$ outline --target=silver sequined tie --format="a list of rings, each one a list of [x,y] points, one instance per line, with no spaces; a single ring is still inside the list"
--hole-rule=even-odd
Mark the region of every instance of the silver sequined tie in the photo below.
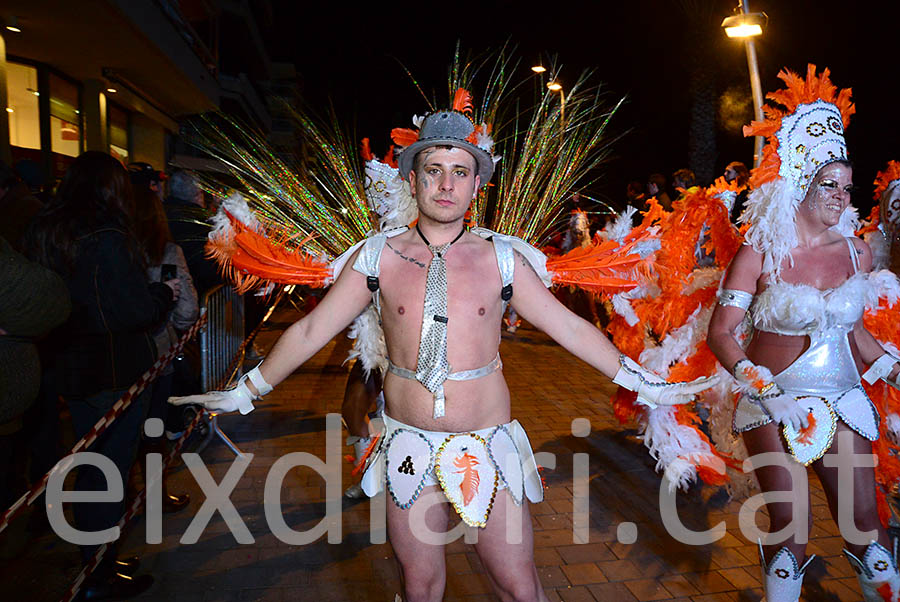
[[[416,372],[416,379],[434,395],[433,418],[439,418],[445,415],[445,402],[443,384],[450,372],[447,356],[447,286],[446,263],[443,255],[452,243],[446,243],[439,246],[428,245],[432,258],[427,273],[422,326]]]

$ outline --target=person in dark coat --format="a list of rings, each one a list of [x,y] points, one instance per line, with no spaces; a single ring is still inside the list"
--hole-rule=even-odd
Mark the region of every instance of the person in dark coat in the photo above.
[[[141,248],[133,232],[134,202],[129,176],[121,164],[109,155],[91,150],[78,157],[67,171],[54,200],[42,210],[26,232],[25,247],[38,262],[58,272],[66,283],[73,305],[69,319],[53,333],[52,345],[57,391],[69,406],[76,437],[81,439],[154,362],[157,354],[151,332],[166,320],[180,289],[177,281],[148,283]],[[147,406],[147,393],[137,396],[129,406],[102,434],[88,450],[106,456],[114,463],[124,484],[128,482]],[[124,598],[140,594],[152,584],[153,578],[146,574],[136,578],[117,572],[113,554],[108,553],[84,589],[86,598]],[[115,526],[124,512],[124,502],[73,503],[74,526],[81,531],[100,531]],[[78,471],[74,489],[81,491],[100,491],[109,488],[104,475],[96,466],[82,465]],[[82,562],[89,563],[98,546],[82,545]]]
[[[169,196],[165,199],[164,207],[174,242],[182,248],[196,289],[200,297],[212,288],[224,282],[214,260],[205,256],[205,247],[211,227],[208,220],[210,216],[204,205],[203,196],[193,177],[187,171],[177,171],[169,179]]]
[[[749,171],[745,164],[739,161],[735,161],[727,164],[724,174],[726,181],[730,183],[735,181],[742,189],[738,194],[730,210],[730,220],[736,224],[738,219],[743,211],[749,191],[748,187],[750,175]]]
[[[59,275],[45,267],[30,261],[14,250],[4,238],[0,236],[0,511],[10,506],[20,494],[24,493],[26,485],[23,480],[14,478],[12,466],[13,451],[23,442],[19,441],[23,423],[23,415],[37,397],[41,379],[41,366],[35,340],[63,322],[70,313],[70,300],[65,284]]]

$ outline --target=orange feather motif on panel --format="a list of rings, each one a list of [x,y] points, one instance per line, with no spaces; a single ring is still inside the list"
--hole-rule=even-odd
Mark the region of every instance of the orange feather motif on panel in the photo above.
[[[454,459],[453,463],[459,470],[455,473],[464,475],[460,484],[464,507],[468,505],[478,492],[480,481],[480,477],[476,467],[479,463],[476,457],[465,452],[461,455]]]

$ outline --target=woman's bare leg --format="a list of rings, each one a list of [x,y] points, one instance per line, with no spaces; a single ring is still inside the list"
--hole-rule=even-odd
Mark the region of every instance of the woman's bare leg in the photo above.
[[[759,454],[775,452],[787,453],[778,425],[770,423],[743,433],[743,438],[750,458]],[[798,488],[792,482],[791,474],[786,468],[779,466],[762,466],[753,471],[763,492],[793,491]],[[769,533],[780,531],[790,525],[793,517],[793,502],[774,502],[766,505],[770,520]],[[805,556],[806,536],[801,543],[795,533],[785,541],[764,547],[767,562],[781,547],[787,547],[801,565]],[[807,536],[812,524],[812,516],[809,510],[809,501],[807,492]],[[787,461],[794,462],[791,457]]]
[[[839,491],[843,488],[852,487],[853,495],[853,503],[852,514],[856,528],[862,532],[877,531],[876,541],[890,550],[890,540],[878,517],[875,486],[874,468],[864,468],[858,467],[854,469],[852,483],[840,483],[838,468],[834,466],[825,466],[824,460],[829,457],[835,458],[839,453],[848,451],[840,448],[842,440],[851,444],[852,453],[860,456],[873,454],[871,442],[849,428],[843,422],[839,422],[832,445],[824,457],[812,465],[822,483],[832,516],[837,523],[839,514]],[[862,544],[845,541],[845,546],[848,551],[861,558],[869,542]],[[842,433],[850,439],[841,438]]]

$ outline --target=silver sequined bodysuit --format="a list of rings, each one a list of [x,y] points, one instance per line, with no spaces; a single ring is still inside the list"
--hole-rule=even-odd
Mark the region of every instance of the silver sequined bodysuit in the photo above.
[[[872,441],[878,439],[879,415],[860,384],[860,376],[850,348],[848,335],[864,314],[868,283],[867,274],[859,273],[857,255],[851,241],[847,239],[855,273],[837,288],[822,290],[803,284],[792,284],[778,280],[756,297],[749,312],[755,329],[784,335],[809,337],[809,347],[789,366],[774,376],[775,382],[787,393],[801,399],[820,398],[825,400],[823,413],[834,420],[838,418],[861,435]],[[744,395],[739,398],[734,417],[734,431],[744,432],[772,421],[764,409]],[[816,429],[822,454],[830,446],[835,424]]]

